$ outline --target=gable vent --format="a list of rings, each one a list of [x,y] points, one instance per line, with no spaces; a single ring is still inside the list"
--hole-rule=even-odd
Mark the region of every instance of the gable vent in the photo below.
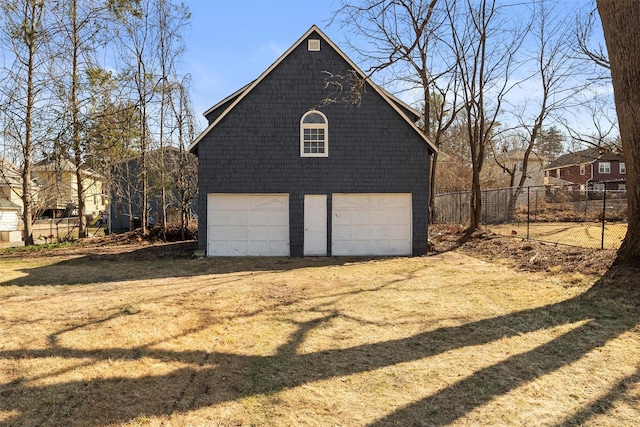
[[[308,51],[320,51],[320,40],[318,39],[309,39],[308,42]]]

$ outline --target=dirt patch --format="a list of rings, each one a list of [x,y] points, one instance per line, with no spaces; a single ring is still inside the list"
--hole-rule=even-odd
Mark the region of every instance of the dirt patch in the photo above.
[[[574,272],[586,275],[603,275],[611,266],[617,253],[613,250],[585,248],[533,241],[520,238],[503,236],[487,231],[477,231],[463,245],[459,243],[464,234],[463,227],[437,225],[430,228],[430,242],[435,253],[439,253],[456,249],[468,255],[491,261],[503,260],[520,269],[528,271],[540,271],[554,273],[570,273]]]

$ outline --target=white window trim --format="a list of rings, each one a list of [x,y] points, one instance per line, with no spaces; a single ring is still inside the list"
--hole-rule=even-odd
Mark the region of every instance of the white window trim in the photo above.
[[[318,39],[308,39],[308,51],[320,51],[320,40]]]
[[[300,157],[328,157],[329,146],[328,133],[328,121],[326,116],[321,112],[317,110],[310,110],[303,115],[300,120]],[[324,129],[324,153],[304,153],[304,129]],[[306,116],[312,114],[318,114],[324,118],[324,124],[312,123],[303,123]]]
[[[611,172],[611,163],[609,162],[599,162],[599,173],[602,174],[610,174]],[[605,169],[605,165],[607,166]]]
[[[586,173],[586,165],[584,164],[580,164],[580,175],[585,175]]]
[[[620,162],[619,165],[619,170],[620,174],[626,174],[626,163],[624,162]]]

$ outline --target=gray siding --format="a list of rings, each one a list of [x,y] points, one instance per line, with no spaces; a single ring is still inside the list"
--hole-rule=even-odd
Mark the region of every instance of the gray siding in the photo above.
[[[290,239],[292,256],[301,256],[303,252],[303,194],[328,194],[341,193],[413,193],[413,240],[414,254],[424,254],[427,246],[429,160],[430,152],[427,145],[410,125],[380,96],[369,86],[359,105],[333,104],[319,108],[321,101],[330,93],[325,87],[326,71],[347,76],[348,63],[323,40],[320,52],[308,52],[306,41],[302,43],[270,73],[201,140],[197,148],[199,160],[199,248],[206,249],[207,193],[290,193]],[[328,158],[300,158],[300,119],[304,113],[313,108],[321,110],[328,118]]]
[[[112,183],[110,187],[110,217],[111,231],[115,233],[122,233],[140,226],[139,221],[142,215],[142,188],[140,158],[136,157],[122,162],[112,167],[111,171]],[[155,150],[147,153],[148,181],[148,213],[157,225],[162,217],[162,195],[161,191],[160,162],[161,150]],[[164,178],[166,209],[177,209],[181,206],[177,171],[181,164],[181,153],[175,148],[164,148],[165,156],[162,165],[168,173]],[[184,161],[188,162],[190,170],[195,170],[197,160],[191,153],[187,153]],[[189,181],[189,193],[197,195],[197,181],[193,177]],[[190,201],[191,215],[198,210],[197,198]],[[132,225],[128,206],[131,205],[131,215],[137,218]]]

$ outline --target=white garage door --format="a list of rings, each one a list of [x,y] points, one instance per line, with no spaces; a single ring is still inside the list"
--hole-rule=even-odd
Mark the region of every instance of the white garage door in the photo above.
[[[14,231],[18,229],[19,210],[11,208],[6,209],[0,208],[0,231]]]
[[[332,199],[332,255],[410,255],[412,251],[412,199],[411,194],[333,194]]]
[[[208,211],[207,256],[289,256],[289,200],[287,194],[208,194]]]

